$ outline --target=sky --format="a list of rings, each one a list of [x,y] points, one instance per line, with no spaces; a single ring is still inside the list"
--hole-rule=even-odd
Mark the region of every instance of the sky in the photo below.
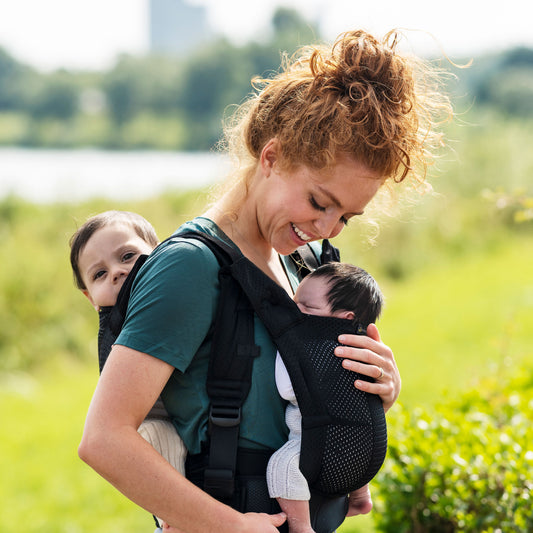
[[[470,57],[522,45],[533,47],[533,2],[529,0],[448,0],[441,2],[425,0],[302,0],[187,0],[190,4],[206,6],[208,21],[215,33],[225,35],[238,44],[266,35],[271,17],[277,5],[297,8],[309,21],[319,21],[322,36],[331,40],[338,34],[349,29],[362,28],[381,36],[393,28],[407,28],[408,45],[416,54],[433,55],[441,51],[450,57]],[[98,70],[109,68],[119,53],[143,54],[148,49],[148,0],[0,0],[0,45],[18,60],[44,70],[63,68]]]

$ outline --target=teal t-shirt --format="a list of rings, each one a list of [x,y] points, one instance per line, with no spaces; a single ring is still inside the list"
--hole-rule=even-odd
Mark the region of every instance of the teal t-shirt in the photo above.
[[[190,453],[199,453],[203,442],[207,441],[207,417],[209,401],[206,390],[206,380],[210,349],[211,329],[217,308],[219,292],[218,273],[219,266],[215,257],[206,245],[196,240],[174,238],[162,245],[150,256],[138,274],[133,286],[125,324],[116,342],[165,361],[176,368],[162,393],[163,401],[178,432]],[[275,363],[276,349],[262,323],[255,316],[255,342],[260,348],[260,355],[254,361],[250,392],[243,406],[239,445],[259,449],[277,449],[287,440],[288,432],[284,418],[286,402],[279,397],[275,382]],[[180,227],[176,233],[192,229],[204,232],[234,245],[211,220],[199,217]],[[286,271],[293,286],[299,284],[296,268],[292,262],[282,257]]]

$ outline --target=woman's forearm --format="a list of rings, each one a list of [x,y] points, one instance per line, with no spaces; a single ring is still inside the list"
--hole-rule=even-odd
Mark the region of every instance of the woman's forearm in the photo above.
[[[171,366],[157,359],[122,346],[115,345],[101,375],[89,409],[79,450],[80,458],[135,503],[169,523],[186,531],[225,531],[222,526],[228,526],[227,531],[237,531],[242,515],[212,498],[188,481],[177,471],[138,433],[137,429],[154,403],[173,371]]]
[[[162,456],[140,436],[133,427],[110,428],[96,424],[90,413],[79,449],[79,455],[84,461],[128,498],[151,513],[163,518],[168,523],[185,531],[239,531],[243,515],[215,500],[192,484],[166,462]]]

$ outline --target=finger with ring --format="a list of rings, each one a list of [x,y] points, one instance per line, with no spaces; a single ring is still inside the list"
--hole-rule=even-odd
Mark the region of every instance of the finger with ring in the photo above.
[[[379,376],[375,379],[379,379],[378,380],[382,378],[384,374],[383,368],[382,367],[378,367],[378,368],[380,372]]]

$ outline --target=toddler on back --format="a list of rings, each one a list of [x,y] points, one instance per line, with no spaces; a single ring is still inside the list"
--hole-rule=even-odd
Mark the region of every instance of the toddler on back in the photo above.
[[[107,211],[89,218],[70,239],[71,252],[70,259],[76,285],[88,299],[97,312],[115,305],[120,290],[132,268],[141,254],[149,255],[159,242],[155,231],[151,224],[141,216],[135,213],[123,211]],[[137,430],[173,467],[183,473],[186,450],[167,414],[160,399]]]

